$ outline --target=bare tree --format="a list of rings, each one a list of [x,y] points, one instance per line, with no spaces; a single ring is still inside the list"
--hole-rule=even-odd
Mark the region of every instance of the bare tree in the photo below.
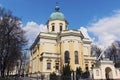
[[[120,42],[118,41],[116,41],[112,43],[111,46],[110,45],[106,51],[107,55],[106,56],[111,60],[114,62],[116,67],[120,67]]]
[[[27,52],[23,52],[23,53],[20,58],[19,61],[20,59],[20,63],[18,73],[20,75],[24,75],[25,70],[25,66],[27,58]]]
[[[101,48],[100,49],[97,45],[93,44],[91,46],[91,51],[92,55],[97,57],[97,59],[100,55],[102,51]]]
[[[23,47],[26,45],[27,39],[26,41],[24,34],[25,34],[25,30],[24,32],[21,26],[21,20],[18,18],[14,16],[8,11],[4,10],[6,9],[0,8],[1,12],[0,10],[0,50],[1,66],[1,76],[4,77],[5,71],[6,69],[10,69],[10,65],[11,64],[11,67],[12,66],[14,66],[14,64],[12,64],[11,63],[15,63],[20,56],[21,56]]]

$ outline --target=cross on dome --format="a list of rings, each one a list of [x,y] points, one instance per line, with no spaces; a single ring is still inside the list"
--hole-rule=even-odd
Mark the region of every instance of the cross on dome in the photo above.
[[[57,12],[59,12],[60,9],[58,5],[56,5],[55,10]]]

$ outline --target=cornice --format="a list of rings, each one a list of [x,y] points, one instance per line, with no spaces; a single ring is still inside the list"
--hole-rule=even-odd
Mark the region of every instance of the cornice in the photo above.
[[[56,40],[57,38],[58,37],[46,36],[40,35],[40,39],[45,39]]]
[[[60,58],[61,57],[60,53],[54,53],[44,52],[41,54],[41,58]]]
[[[81,41],[83,41],[83,43],[87,44],[91,44],[92,42],[89,38],[85,38]]]
[[[60,37],[69,36],[77,36],[82,38],[83,39],[84,38],[82,34],[73,32],[69,32],[67,33],[62,33],[59,35]]]

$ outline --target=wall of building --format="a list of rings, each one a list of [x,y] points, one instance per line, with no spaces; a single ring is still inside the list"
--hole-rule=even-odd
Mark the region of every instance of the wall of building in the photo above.
[[[62,54],[61,52],[62,56],[62,63],[64,66],[65,62],[64,58],[65,54],[64,56],[65,52],[65,51],[69,51],[70,55],[70,63],[71,69],[75,71],[77,67],[81,67],[82,68],[84,64],[83,61],[84,61],[83,57],[83,53],[82,49],[83,51],[82,47],[81,38],[76,36],[63,36],[65,37],[61,37],[61,41],[62,45],[61,44],[62,50]],[[79,62],[78,60],[79,64],[75,64],[75,57],[74,52],[77,51],[78,51],[78,56]]]
[[[60,26],[62,26],[62,30],[67,30],[67,25],[65,21],[57,20],[52,20],[54,21],[50,21],[47,26],[48,27],[48,31],[51,32],[60,32]],[[52,27],[54,24],[55,29],[54,27],[55,31],[52,31]]]
[[[47,53],[58,54],[62,53],[61,54],[60,65],[61,69],[63,65],[65,65],[64,55],[65,51],[69,51],[70,57],[70,62],[71,70],[77,71],[76,70],[77,67],[81,67],[84,72],[85,70],[86,59],[87,59],[90,61],[88,62],[89,66],[90,69],[92,62],[94,63],[95,58],[94,60],[91,56],[90,58],[90,42],[89,44],[87,43],[88,44],[83,43],[83,42],[80,36],[80,32],[79,31],[75,31],[69,30],[71,31],[64,31],[59,35],[62,37],[58,38],[57,34],[51,34],[53,33],[49,34],[51,33],[46,34],[43,33],[39,36],[41,37],[39,41],[39,46],[38,44],[36,48],[35,49],[37,50],[32,51],[30,59],[30,67],[29,72],[32,73],[39,73],[37,72],[47,73],[47,74],[56,70],[54,68],[55,63],[54,59],[52,55],[50,57],[49,55],[49,60],[50,58],[52,62],[51,63],[52,67],[51,65],[51,70],[47,70],[46,68],[47,62],[46,62],[48,58],[43,58],[41,62],[40,58],[44,55],[43,54]],[[77,64],[75,64],[75,54],[74,56],[75,51],[78,51],[78,57],[79,63]],[[69,35],[69,33],[73,33],[74,34],[75,32],[75,35]],[[65,35],[64,37],[64,34],[67,34],[67,36]],[[86,57],[83,56],[87,55],[86,56]],[[89,60],[88,58],[89,56]]]

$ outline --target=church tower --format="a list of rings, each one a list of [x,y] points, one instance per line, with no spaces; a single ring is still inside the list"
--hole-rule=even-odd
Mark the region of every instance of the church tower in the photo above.
[[[68,24],[66,19],[65,18],[64,14],[61,12],[60,13],[60,9],[58,5],[57,4],[55,8],[55,12],[53,12],[50,16],[48,21],[47,22],[47,26],[48,32],[53,32],[58,33],[64,30],[68,30]]]

